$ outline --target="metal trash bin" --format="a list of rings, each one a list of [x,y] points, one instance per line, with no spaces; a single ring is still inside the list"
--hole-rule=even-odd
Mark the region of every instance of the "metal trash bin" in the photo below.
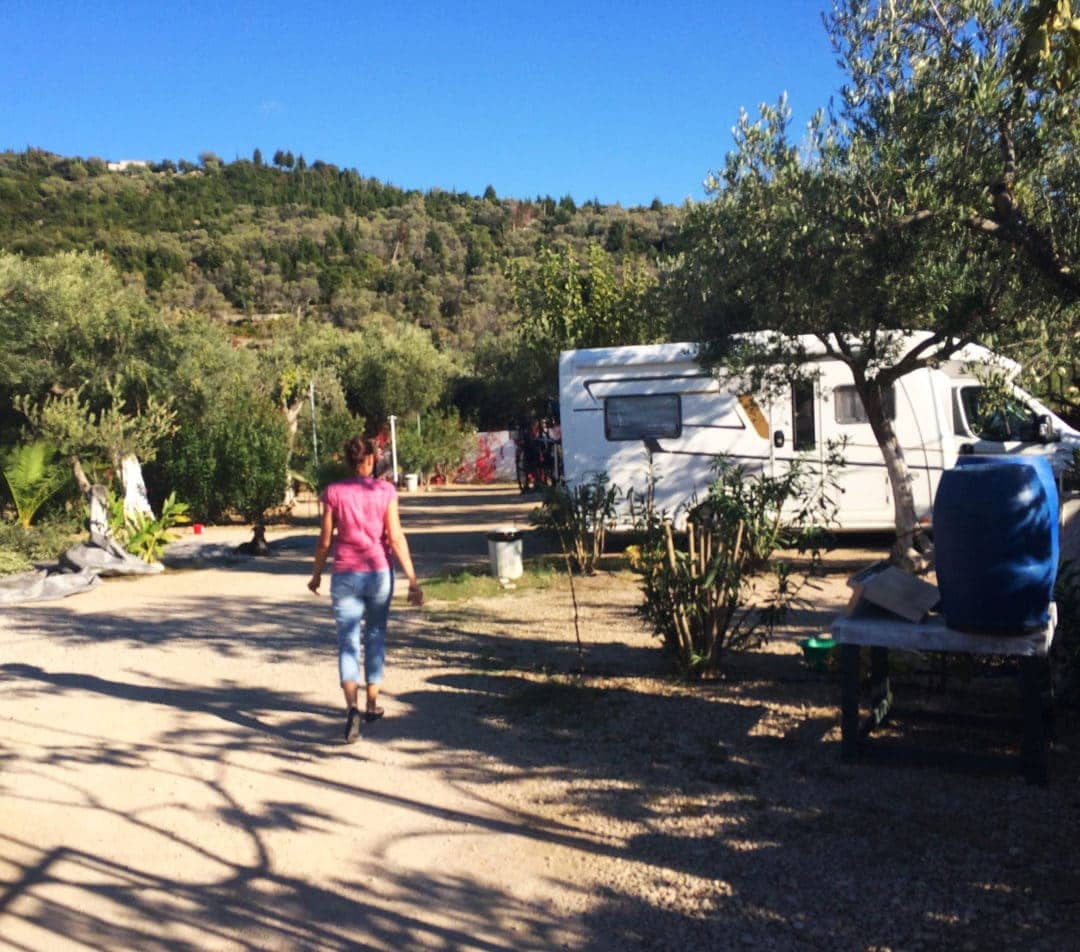
[[[513,580],[522,577],[523,571],[521,532],[513,527],[503,527],[487,533],[489,557],[492,575],[499,579]]]

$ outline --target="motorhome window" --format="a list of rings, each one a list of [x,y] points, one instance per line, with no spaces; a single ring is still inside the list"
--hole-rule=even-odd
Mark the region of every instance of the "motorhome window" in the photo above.
[[[962,387],[960,394],[963,410],[971,433],[981,439],[996,442],[1038,442],[1038,422],[1036,413],[1020,400],[980,386]]]
[[[605,422],[605,436],[608,441],[618,441],[665,438],[678,438],[681,434],[681,400],[678,394],[607,397],[604,402]]]
[[[816,432],[814,408],[814,386],[813,381],[796,381],[792,386],[793,426],[795,452],[814,449],[816,445]]]
[[[860,424],[868,424],[868,418],[862,402],[854,386],[837,386],[834,391],[834,413],[836,422],[843,425]],[[895,403],[895,393],[894,388],[890,386],[883,394],[883,407],[886,419],[896,420]]]

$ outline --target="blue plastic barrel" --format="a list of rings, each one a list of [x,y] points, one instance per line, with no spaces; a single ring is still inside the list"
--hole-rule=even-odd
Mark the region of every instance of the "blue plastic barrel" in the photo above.
[[[933,518],[937,580],[947,625],[960,630],[1017,636],[1047,624],[1059,558],[1058,497],[1053,472],[1047,460],[1037,457],[993,457],[962,456],[956,467],[943,473],[934,502]]]

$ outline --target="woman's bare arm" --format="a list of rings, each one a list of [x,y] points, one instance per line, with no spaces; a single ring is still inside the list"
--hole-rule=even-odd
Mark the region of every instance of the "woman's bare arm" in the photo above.
[[[423,595],[421,587],[418,581],[412,561],[407,539],[401,525],[397,497],[391,500],[386,513],[386,531],[390,547],[409,583],[408,599],[411,605],[423,605]]]
[[[320,535],[317,543],[313,566],[313,573],[307,587],[314,593],[318,593],[323,568],[331,547],[334,527],[333,511],[329,506],[325,506],[322,517]]]

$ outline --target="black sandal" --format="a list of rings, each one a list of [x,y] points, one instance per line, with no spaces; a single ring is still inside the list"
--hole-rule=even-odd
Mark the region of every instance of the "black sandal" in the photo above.
[[[364,720],[369,723],[377,720],[383,717],[385,712],[383,708],[379,707],[372,709],[366,710],[364,714]]]

